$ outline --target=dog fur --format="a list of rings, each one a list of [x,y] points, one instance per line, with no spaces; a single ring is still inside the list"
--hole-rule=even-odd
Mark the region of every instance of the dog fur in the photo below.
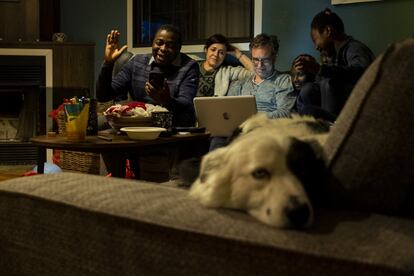
[[[326,139],[328,127],[310,117],[293,116],[292,118],[268,119],[265,114],[258,114],[245,121],[232,139],[231,143],[225,147],[219,148],[208,153],[202,159],[199,173],[190,190],[189,195],[206,207],[217,208],[221,207],[244,210],[261,222],[277,227],[303,228],[312,225],[314,218],[312,201],[318,196],[324,177],[324,165],[320,157],[321,147]]]

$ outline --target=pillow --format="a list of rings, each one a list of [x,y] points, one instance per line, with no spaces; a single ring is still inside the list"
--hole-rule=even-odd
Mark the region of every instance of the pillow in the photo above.
[[[409,39],[393,44],[370,65],[355,87],[332,130],[324,147],[325,160],[329,171],[328,177],[327,198],[331,203],[343,207],[361,210],[397,214],[407,213],[413,215],[412,209],[408,209],[413,197],[414,177],[414,79],[412,75],[414,71],[414,39]]]

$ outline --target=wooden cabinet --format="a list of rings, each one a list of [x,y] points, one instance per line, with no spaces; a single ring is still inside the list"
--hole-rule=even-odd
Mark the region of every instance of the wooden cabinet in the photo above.
[[[39,0],[20,0],[18,1],[0,1],[0,38],[4,41],[36,41],[39,37]]]
[[[94,60],[95,44],[91,43],[80,43],[66,42],[62,43],[44,42],[39,42],[35,43],[27,42],[16,43],[0,42],[0,57],[2,48],[23,49],[28,49],[27,53],[30,53],[30,49],[51,49],[53,52],[53,89],[87,89],[92,93],[94,90]]]
[[[53,79],[54,87],[59,87],[66,88],[75,87],[86,88],[93,92],[94,88],[94,55],[95,45],[93,44],[60,43],[52,43],[53,55]]]
[[[0,41],[13,42],[19,42],[24,41],[28,42],[45,41],[52,41],[52,34],[59,31],[60,0],[5,0],[0,1]]]
[[[50,105],[49,107],[41,108],[40,118],[45,118],[48,112],[57,107],[62,103],[64,98],[69,98],[73,96],[88,96],[93,97],[94,93],[95,80],[94,75],[94,59],[95,45],[91,43],[61,43],[43,42],[31,43],[27,42],[13,43],[0,42],[0,57],[5,54],[6,50],[23,49],[23,55],[30,56],[34,49],[52,49],[53,67],[52,76],[45,76],[45,78],[51,78],[53,89],[47,86],[46,96]],[[51,128],[46,123],[46,130]],[[45,101],[41,101],[41,105],[44,104]],[[7,78],[7,76],[0,76],[3,78]],[[41,119],[41,123],[45,120]]]
[[[62,103],[62,99],[77,95],[80,96],[88,96],[93,97],[94,93],[95,81],[94,69],[95,70],[94,60],[95,44],[60,43],[52,43],[53,55],[53,81],[54,91],[53,104],[55,107]]]
[[[0,42],[0,85],[2,81],[9,86],[3,88],[7,96],[12,92],[10,86],[19,93],[23,95],[18,102],[22,102],[21,106],[16,114],[24,114],[19,116],[18,129],[33,130],[30,134],[19,135],[21,142],[16,143],[16,147],[25,147],[26,140],[33,135],[44,134],[52,128],[56,129],[47,114],[62,103],[63,99],[78,95],[92,96],[94,89],[94,57],[95,45],[86,43],[76,43],[28,42],[14,43]],[[12,161],[4,145],[0,144],[0,162],[22,162],[15,149],[16,156]],[[32,80],[39,67],[40,72],[36,76],[33,89],[25,90],[25,79]],[[18,151],[26,154],[22,158],[28,162],[29,147]],[[43,55],[48,62],[37,59]],[[6,156],[6,160],[2,161],[1,156]],[[36,148],[32,147],[32,151],[36,153]],[[36,70],[29,70],[34,66]],[[30,68],[25,70],[22,68]]]

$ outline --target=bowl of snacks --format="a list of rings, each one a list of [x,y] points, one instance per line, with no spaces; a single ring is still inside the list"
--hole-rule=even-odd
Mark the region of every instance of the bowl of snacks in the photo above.
[[[104,113],[105,117],[109,124],[112,128],[118,131],[124,127],[148,127],[152,126],[152,120],[151,116],[152,112],[165,111],[169,111],[165,108],[160,106],[139,102],[131,102],[124,104],[118,104],[110,106]]]
[[[160,133],[167,130],[165,128],[153,127],[124,127],[119,130],[126,132],[126,133],[130,139],[137,140],[153,140],[159,137]]]

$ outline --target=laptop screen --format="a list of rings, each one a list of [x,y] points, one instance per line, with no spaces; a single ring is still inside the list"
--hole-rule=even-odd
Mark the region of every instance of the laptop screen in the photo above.
[[[248,118],[257,113],[255,97],[251,95],[247,95],[245,96],[234,96],[212,97],[198,97],[194,98],[194,105],[199,128],[200,127],[204,127],[210,132],[212,136],[222,136],[229,137],[237,127]]]

